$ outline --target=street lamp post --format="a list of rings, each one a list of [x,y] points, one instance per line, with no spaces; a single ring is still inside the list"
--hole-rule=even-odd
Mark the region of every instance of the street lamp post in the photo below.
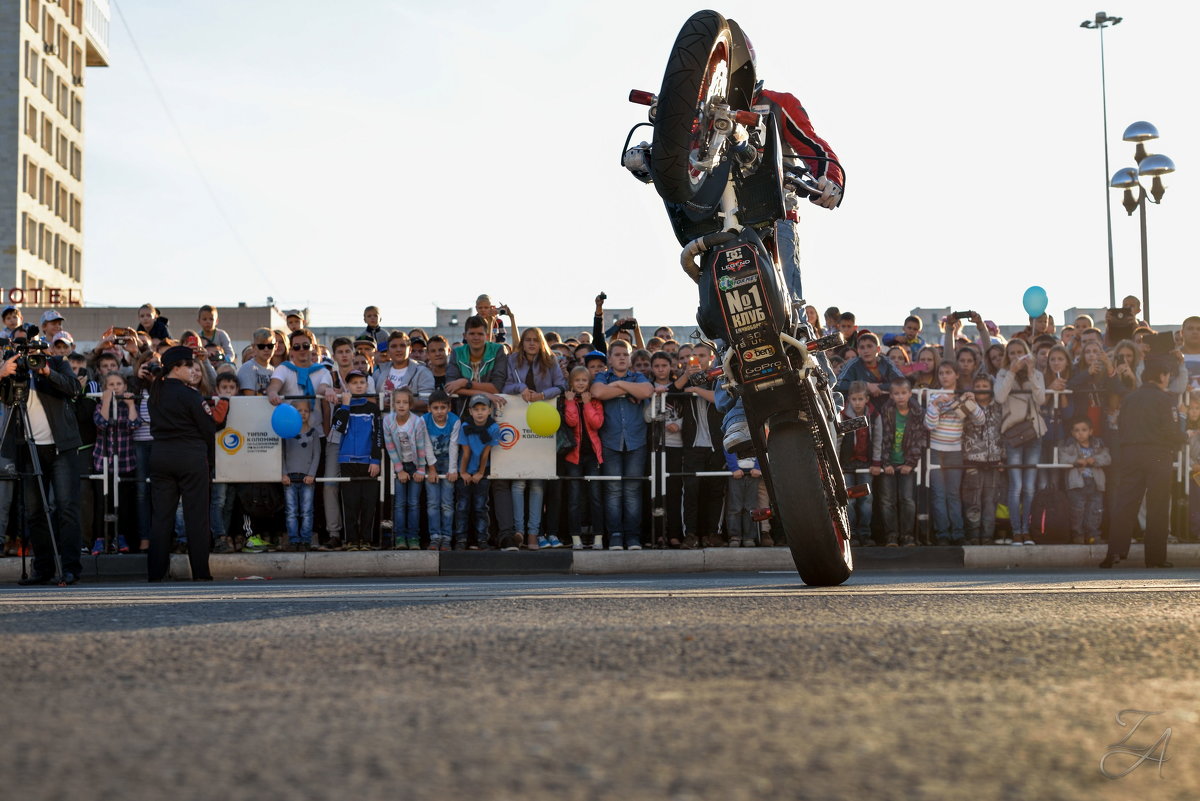
[[[1103,124],[1106,190],[1105,197],[1110,299],[1109,308],[1116,308],[1114,261],[1112,237],[1111,205],[1109,201],[1107,183],[1110,170],[1108,144],[1105,64],[1103,30],[1107,27],[1119,24],[1123,18],[1119,17],[1111,17],[1102,11],[1096,13],[1094,19],[1082,21],[1080,27],[1100,31]]]
[[[1119,169],[1112,177],[1109,183],[1110,187],[1124,190],[1122,205],[1130,216],[1138,209],[1140,220],[1142,286],[1142,308],[1144,320],[1150,322],[1149,276],[1146,215],[1147,201],[1160,204],[1165,192],[1162,176],[1175,171],[1175,165],[1169,157],[1161,154],[1149,154],[1144,143],[1159,137],[1156,127],[1149,122],[1139,121],[1128,126],[1123,135],[1124,141],[1137,143],[1135,154],[1136,167]],[[1149,195],[1141,182],[1140,177],[1152,177]],[[1138,192],[1135,200],[1133,191],[1136,186]]]

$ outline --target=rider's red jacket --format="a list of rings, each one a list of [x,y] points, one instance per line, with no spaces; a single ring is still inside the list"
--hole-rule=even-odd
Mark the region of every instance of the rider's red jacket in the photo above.
[[[837,156],[827,142],[817,135],[805,110],[798,99],[791,94],[763,89],[758,95],[759,101],[769,103],[778,116],[782,138],[792,152],[784,155],[794,155],[804,160],[810,171],[817,177],[825,176],[844,188],[844,175],[840,166],[824,159],[837,160]]]

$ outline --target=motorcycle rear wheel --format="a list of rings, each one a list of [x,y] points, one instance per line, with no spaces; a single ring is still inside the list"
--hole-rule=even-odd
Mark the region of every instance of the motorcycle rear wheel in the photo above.
[[[654,138],[651,156],[651,172],[656,189],[664,200],[674,203],[687,203],[693,199],[708,177],[708,173],[694,168],[690,162],[693,153],[699,160],[709,157],[706,148],[711,136],[711,121],[704,119],[703,109],[713,99],[728,99],[732,50],[732,35],[726,19],[715,11],[701,11],[692,15],[680,30],[671,52],[660,89],[654,124]]]
[[[833,498],[833,483],[819,457],[813,432],[807,424],[798,422],[777,425],[769,431],[766,451],[778,519],[775,523],[783,527],[798,572],[804,583],[811,586],[835,586],[844,583],[852,573],[853,565],[848,536],[848,520],[844,506]]]

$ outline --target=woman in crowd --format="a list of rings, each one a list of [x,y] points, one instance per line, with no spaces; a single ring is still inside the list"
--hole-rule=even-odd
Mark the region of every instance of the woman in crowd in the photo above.
[[[1042,441],[1041,462],[1046,464],[1055,462],[1054,450],[1069,434],[1066,424],[1071,418],[1071,395],[1067,392],[1072,372],[1072,363],[1069,351],[1061,345],[1056,345],[1049,349],[1046,359],[1046,368],[1043,374],[1043,382],[1046,389],[1046,400],[1042,407],[1042,414],[1048,430]],[[1039,486],[1061,486],[1063,470],[1047,469],[1039,472]]]
[[[517,350],[509,356],[509,383],[502,389],[505,394],[520,395],[528,403],[546,400],[552,402],[566,390],[564,375],[559,367],[557,358],[550,349],[540,328],[532,327],[524,330]],[[518,539],[524,536],[524,547],[533,550],[543,547],[562,548],[562,544],[556,535],[548,536],[541,534],[542,512],[545,490],[545,481],[541,479],[511,481],[511,493],[513,512],[513,523]],[[525,506],[527,488],[529,508],[527,516]]]
[[[959,376],[957,390],[962,391],[968,391],[972,388],[973,380],[981,369],[980,354],[973,345],[961,345],[955,352],[956,363],[959,371]]]
[[[1120,383],[1126,393],[1131,392],[1141,385],[1142,358],[1140,350],[1134,342],[1129,340],[1121,340],[1113,349],[1111,359],[1114,369],[1114,376]]]
[[[940,362],[939,356],[936,348],[932,346],[924,346],[918,352],[915,364],[919,364],[921,369],[909,376],[911,380],[914,391],[927,388],[935,388],[939,386],[937,375],[937,368]]]
[[[911,355],[907,347],[901,346],[894,346],[889,348],[886,355],[889,361],[899,370],[903,373],[903,368],[908,367],[911,363]]]
[[[1004,345],[998,343],[994,343],[986,350],[986,358],[985,371],[994,378],[1002,367],[1005,351]]]
[[[1007,343],[1003,365],[996,379],[995,398],[1002,410],[1001,436],[1004,441],[1009,485],[1008,504],[1013,531],[1012,544],[1035,544],[1029,533],[1033,497],[1037,479],[1036,465],[1041,454],[1041,440],[1046,432],[1046,424],[1038,410],[1046,400],[1044,377],[1036,369],[1033,355],[1023,339],[1014,338]]]

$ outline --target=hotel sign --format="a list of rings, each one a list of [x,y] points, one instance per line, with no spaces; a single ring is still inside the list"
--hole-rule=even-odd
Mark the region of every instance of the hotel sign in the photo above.
[[[13,305],[45,306],[49,307],[68,306],[82,306],[82,293],[80,289],[46,287],[25,289],[0,287],[0,297],[5,303]]]

